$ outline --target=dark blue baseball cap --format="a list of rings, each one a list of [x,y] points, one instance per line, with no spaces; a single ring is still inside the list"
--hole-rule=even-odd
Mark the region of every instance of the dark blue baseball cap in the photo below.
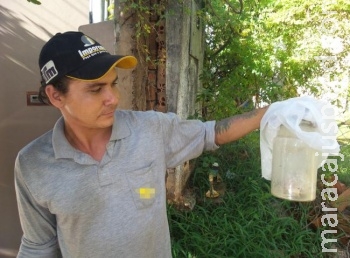
[[[95,40],[81,32],[72,32],[58,33],[49,40],[43,47],[40,53],[39,60],[39,65],[44,82],[47,84],[53,83],[59,79],[65,76],[76,79],[89,81],[98,79],[102,77],[110,70],[116,67],[127,69],[133,69],[137,64],[137,59],[133,56],[112,55],[102,46]]]

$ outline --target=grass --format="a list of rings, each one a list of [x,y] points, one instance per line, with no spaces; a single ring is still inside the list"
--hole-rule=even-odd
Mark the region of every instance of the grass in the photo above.
[[[254,132],[240,141],[221,147],[217,152],[204,154],[196,161],[195,170],[191,178],[189,187],[196,193],[197,203],[192,211],[181,211],[171,206],[167,207],[172,241],[173,258],[200,258],[231,257],[238,258],[242,257],[282,258],[327,257],[322,251],[320,229],[311,229],[308,215],[314,203],[300,203],[281,200],[274,197],[270,194],[270,182],[261,177],[260,161],[259,138],[258,132]],[[219,202],[205,198],[205,193],[209,189],[208,174],[208,165],[215,161],[220,164],[220,172],[226,185],[226,192]],[[342,162],[339,168],[342,174],[342,178],[348,180],[350,176],[347,163]],[[347,157],[350,157],[350,146],[345,144],[342,148],[348,152]]]
[[[338,159],[338,169],[337,173],[339,177],[339,180],[346,184],[346,185],[350,186],[350,126],[347,124],[341,124],[343,125],[339,125],[338,137],[338,141],[340,145],[340,153],[344,155],[344,161],[339,158]]]
[[[340,145],[340,153],[344,155],[344,159],[342,159],[339,157],[337,157],[338,161],[337,165],[338,165],[337,175],[339,176],[339,180],[348,186],[350,186],[350,141],[339,141]]]

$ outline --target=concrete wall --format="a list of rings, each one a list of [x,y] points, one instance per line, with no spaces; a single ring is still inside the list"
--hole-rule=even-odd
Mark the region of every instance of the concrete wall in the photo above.
[[[204,53],[204,26],[201,21],[197,16],[200,7],[196,0],[186,1],[180,2],[176,0],[168,0],[169,15],[166,20],[167,32],[166,39],[167,57],[166,61],[167,73],[166,81],[167,91],[167,99],[168,111],[175,112],[181,117],[186,119],[188,116],[193,115],[196,108],[195,98],[198,91],[201,87],[199,76],[202,70]]]
[[[43,4],[39,6],[29,3],[25,0],[10,0],[1,2],[0,7],[0,79],[0,187],[0,257],[14,257],[17,251],[22,233],[19,223],[13,180],[13,171],[14,161],[18,151],[26,144],[52,127],[60,113],[53,108],[46,106],[27,106],[26,91],[37,91],[40,85],[38,63],[39,52],[45,41],[57,32],[61,32],[69,30],[77,30],[80,25],[88,23],[89,0],[77,0],[73,1],[63,0],[56,1],[48,0],[40,0]]]
[[[200,8],[199,1],[194,0],[181,2],[177,0],[169,0],[168,3],[169,14],[166,19],[166,46],[167,50],[166,67],[166,90],[168,111],[177,113],[181,117],[185,119],[194,114],[195,110],[199,110],[198,104],[195,103],[196,94],[201,87],[199,76],[202,70],[204,53],[204,26],[201,21],[197,16],[197,13]],[[195,201],[191,196],[184,196],[186,184],[192,170],[188,162],[174,169],[168,169],[167,174],[167,188],[168,200],[180,205],[192,209]]]

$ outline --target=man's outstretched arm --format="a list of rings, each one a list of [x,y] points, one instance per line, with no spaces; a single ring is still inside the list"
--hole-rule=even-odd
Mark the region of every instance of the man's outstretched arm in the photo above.
[[[265,108],[256,109],[252,111],[245,113],[226,118],[217,122],[215,126],[215,144],[220,145],[234,141],[242,137],[256,129],[260,128],[260,122],[266,111],[268,107],[263,107]]]

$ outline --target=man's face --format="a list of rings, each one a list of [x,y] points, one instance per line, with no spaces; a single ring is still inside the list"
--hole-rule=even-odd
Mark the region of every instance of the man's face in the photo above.
[[[62,105],[59,107],[65,120],[66,126],[71,127],[75,127],[87,129],[95,129],[108,128],[113,124],[114,118],[114,111],[116,110],[119,100],[119,92],[117,88],[117,74],[116,69],[112,69],[101,78],[97,80],[91,81],[71,80],[68,91],[65,95],[61,96],[62,100]]]

